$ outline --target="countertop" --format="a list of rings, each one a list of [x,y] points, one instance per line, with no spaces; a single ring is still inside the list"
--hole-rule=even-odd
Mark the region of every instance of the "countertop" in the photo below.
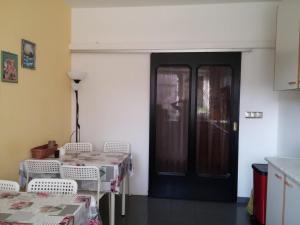
[[[266,160],[269,163],[277,169],[279,170],[299,185],[300,185],[300,158],[279,157],[278,157],[267,157]]]

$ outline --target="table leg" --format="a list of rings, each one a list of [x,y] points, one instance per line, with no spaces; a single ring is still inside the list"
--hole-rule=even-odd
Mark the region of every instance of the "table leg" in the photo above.
[[[115,225],[115,193],[111,192],[110,195],[111,199],[110,208],[110,225]]]
[[[109,219],[110,219],[111,205],[111,193],[108,193],[108,203],[109,215]]]
[[[127,177],[124,177],[122,183],[122,206],[121,215],[124,216],[125,216],[125,207],[126,201],[125,203],[126,199],[126,183]]]
[[[130,176],[128,172],[127,177],[127,185],[128,187],[127,188],[128,196],[131,196],[130,187]]]

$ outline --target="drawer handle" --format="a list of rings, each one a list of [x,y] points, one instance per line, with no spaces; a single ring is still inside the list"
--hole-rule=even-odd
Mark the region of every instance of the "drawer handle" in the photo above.
[[[282,176],[281,176],[277,174],[275,174],[275,177],[280,180],[282,180]]]
[[[291,184],[287,181],[285,181],[285,185],[288,187],[293,188],[293,185]]]
[[[293,81],[287,83],[290,85],[294,85],[298,83],[294,81]]]

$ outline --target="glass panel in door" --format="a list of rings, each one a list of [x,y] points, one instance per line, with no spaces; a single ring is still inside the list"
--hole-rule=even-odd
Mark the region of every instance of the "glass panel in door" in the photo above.
[[[159,67],[157,71],[156,92],[156,124],[155,147],[155,168],[157,173],[171,175],[183,175],[187,172],[188,150],[188,127],[190,103],[190,77],[191,71],[189,67],[181,66],[175,66]]]
[[[197,108],[196,131],[196,171],[199,176],[216,177],[226,177],[230,176],[230,156],[231,114],[232,72],[233,72],[230,66],[201,66],[197,72]]]

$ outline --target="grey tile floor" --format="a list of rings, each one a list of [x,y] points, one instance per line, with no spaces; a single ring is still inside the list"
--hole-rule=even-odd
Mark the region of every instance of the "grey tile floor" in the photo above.
[[[121,201],[120,197],[116,197],[116,225],[251,225],[250,220],[246,212],[246,206],[241,204],[225,203],[207,202],[191,201],[181,200],[163,199],[151,198],[140,196],[131,196],[127,199],[126,214],[125,218],[120,215],[121,207]],[[104,225],[109,225],[108,220],[107,198],[103,198],[100,203],[102,219]]]

